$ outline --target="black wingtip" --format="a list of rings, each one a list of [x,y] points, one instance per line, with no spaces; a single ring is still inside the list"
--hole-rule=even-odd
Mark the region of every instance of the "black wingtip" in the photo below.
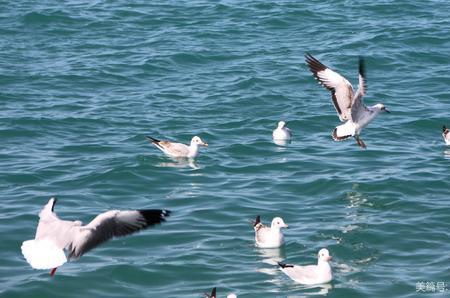
[[[359,58],[359,74],[363,77],[365,78],[366,77],[365,68],[365,64],[364,59],[361,55]]]
[[[311,72],[316,75],[316,73],[327,69],[328,67],[322,63],[310,54],[306,52],[305,56],[305,60],[309,67]],[[316,78],[317,80],[317,77]]]
[[[162,223],[162,222],[166,221],[166,218],[170,216],[171,212],[170,210],[154,209],[146,209],[142,210],[138,210],[138,211],[144,218],[146,222],[149,226]]]
[[[146,136],[146,137],[150,142],[154,143],[158,143],[161,141],[150,136]]]
[[[257,215],[255,220],[254,223],[254,227],[260,223],[261,222],[260,217],[260,215]]]
[[[295,267],[292,265],[286,264],[281,262],[277,262],[280,267],[282,268]]]
[[[54,212],[54,208],[56,204],[57,200],[57,198],[56,197],[52,197],[53,201],[53,203],[51,208],[51,212]]]
[[[211,292],[211,294],[205,293],[204,294],[205,297],[208,298],[216,298],[216,287],[214,287]]]

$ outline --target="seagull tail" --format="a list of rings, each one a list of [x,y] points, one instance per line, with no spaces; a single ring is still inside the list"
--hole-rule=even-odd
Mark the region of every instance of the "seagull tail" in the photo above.
[[[285,268],[293,267],[293,265],[286,264],[281,262],[278,262],[278,264],[280,267],[284,269]]]
[[[150,136],[146,136],[147,139],[151,142],[155,144],[159,143],[161,141]]]
[[[253,226],[256,227],[259,223],[260,225],[261,220],[260,222],[260,215],[257,215],[255,220],[253,222]]]
[[[60,266],[67,262],[67,259],[65,255],[63,250],[59,248],[54,244],[50,241],[46,240],[28,240],[23,242],[21,247],[22,253],[29,264],[35,269],[52,269]]]
[[[216,298],[216,288],[215,286],[212,290],[211,294],[206,293],[204,294],[206,298]]]
[[[347,139],[355,135],[355,128],[351,125],[347,124],[350,122],[346,122],[345,124],[337,126],[334,130],[333,129],[332,136],[333,140],[338,141],[342,141]]]
[[[446,134],[448,133],[448,130],[446,126],[444,124],[443,129],[443,133]]]

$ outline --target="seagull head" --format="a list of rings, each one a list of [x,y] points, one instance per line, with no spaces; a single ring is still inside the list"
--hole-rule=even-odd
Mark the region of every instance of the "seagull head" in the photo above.
[[[197,136],[194,136],[191,141],[191,144],[201,145],[207,147],[208,147],[208,144],[204,142],[203,142],[201,138]]]
[[[385,112],[390,113],[390,111],[386,108],[384,104],[379,103],[373,106],[373,108],[377,110],[379,112]]]
[[[285,127],[286,126],[286,122],[284,121],[279,121],[278,124],[278,128],[281,129]]]
[[[330,256],[329,251],[327,249],[323,248],[319,251],[318,255],[318,259],[320,263],[322,261],[326,262],[330,261],[332,258],[332,256]]]
[[[288,226],[283,220],[281,217],[276,217],[272,220],[271,227],[274,228],[280,229],[283,228],[288,228]]]

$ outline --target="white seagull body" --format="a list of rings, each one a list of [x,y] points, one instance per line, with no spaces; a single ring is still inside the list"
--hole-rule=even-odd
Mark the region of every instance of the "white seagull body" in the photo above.
[[[280,269],[288,276],[295,281],[306,285],[310,285],[327,283],[331,281],[333,277],[331,266],[329,263],[332,257],[329,254],[327,249],[324,248],[319,251],[318,256],[318,265],[312,265],[302,266],[296,265],[286,264],[279,262]]]
[[[279,217],[276,217],[272,220],[271,227],[268,227],[262,224],[260,220],[260,216],[258,215],[254,223],[255,239],[255,246],[262,248],[278,248],[284,244],[284,236],[280,228],[288,228],[288,225],[284,223],[283,219]]]
[[[389,112],[384,105],[379,103],[370,107],[364,106],[363,97],[366,92],[366,83],[363,58],[359,58],[359,82],[357,91],[354,93],[353,88],[349,81],[339,74],[326,66],[309,54],[305,54],[306,61],[310,69],[314,76],[319,82],[322,85],[330,91],[332,96],[332,101],[339,117],[340,121],[345,123],[336,127],[332,132],[332,136],[335,141],[341,141],[349,138],[353,136],[361,148],[366,148],[365,144],[360,137],[361,130],[370,123],[381,111]]]
[[[199,151],[199,145],[203,146],[208,147],[208,144],[202,141],[200,137],[196,136],[193,137],[189,146],[181,143],[176,143],[168,141],[161,141],[151,137],[147,136],[148,139],[159,149],[167,155],[171,157],[178,158],[194,158],[198,155]]]
[[[123,211],[115,210],[111,210],[100,214],[88,224],[83,226],[81,221],[71,221],[61,220],[53,210],[56,202],[56,198],[51,198],[39,214],[40,218],[37,229],[35,239],[24,241],[21,248],[23,254],[28,263],[35,269],[52,269],[51,274],[52,276],[57,268],[68,261],[77,259],[82,255],[90,250],[112,238],[124,236],[163,222],[171,212],[167,210],[152,209]],[[67,253],[67,257],[64,251],[65,249]]]
[[[445,126],[443,126],[443,131],[442,135],[446,144],[446,145],[450,145],[450,133],[449,129]]]
[[[287,127],[285,122],[283,121],[279,121],[278,124],[277,128],[273,131],[272,135],[274,140],[290,140],[292,136],[291,130]]]

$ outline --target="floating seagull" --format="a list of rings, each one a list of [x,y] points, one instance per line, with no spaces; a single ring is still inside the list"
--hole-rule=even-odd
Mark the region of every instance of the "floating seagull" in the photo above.
[[[121,237],[163,222],[170,215],[170,211],[166,210],[152,209],[123,211],[115,210],[111,210],[100,214],[88,224],[83,226],[81,221],[71,221],[61,220],[54,212],[54,207],[57,199],[52,197],[39,214],[40,218],[37,229],[35,239],[24,241],[21,248],[23,254],[28,263],[35,269],[52,269],[50,274],[53,276],[57,268],[65,263],[69,260],[75,260],[90,250],[114,237]],[[67,250],[67,256],[63,251]]]
[[[332,258],[329,254],[327,249],[324,248],[319,251],[318,256],[318,265],[312,265],[302,266],[296,265],[286,264],[279,262],[280,269],[288,276],[295,281],[304,284],[309,285],[327,283],[331,281],[333,277],[331,267],[329,262]]]
[[[364,62],[362,58],[359,59],[359,85],[355,94],[349,81],[339,74],[326,66],[309,54],[306,54],[305,57],[311,71],[316,79],[326,88],[331,91],[332,101],[340,119],[345,124],[337,126],[332,132],[332,136],[335,141],[342,141],[351,137],[354,137],[358,145],[362,148],[367,148],[360,136],[362,129],[366,126],[381,112],[389,112],[383,104],[379,103],[370,107],[364,106],[363,97],[366,92],[366,83],[364,67]]]
[[[209,294],[205,293],[205,297],[208,298],[217,298],[216,293],[216,288],[215,286],[212,290],[211,294]],[[236,294],[232,293],[232,294],[227,295],[227,298],[237,298]]]
[[[278,127],[274,130],[272,135],[274,140],[290,140],[292,136],[291,130],[287,127],[285,122],[283,121],[279,121],[278,123]]]
[[[446,145],[450,145],[450,132],[448,128],[444,125],[443,127],[443,131],[442,135],[446,144]]]
[[[291,130],[287,127],[285,122],[283,121],[279,121],[278,123],[278,127],[273,131],[272,135],[274,143],[281,146],[285,146],[290,142],[292,135]]]
[[[190,146],[180,143],[176,143],[168,141],[161,141],[151,137],[147,135],[147,139],[152,142],[155,146],[169,156],[177,158],[194,158],[198,155],[199,151],[199,144],[208,148],[208,144],[202,141],[200,137],[194,136],[191,141]]]
[[[288,228],[288,225],[284,223],[283,219],[279,217],[275,217],[272,221],[270,228],[262,224],[260,220],[260,216],[258,214],[254,222],[255,238],[255,243],[257,247],[264,248],[278,248],[284,244],[284,237],[282,231],[281,233],[281,228]]]

